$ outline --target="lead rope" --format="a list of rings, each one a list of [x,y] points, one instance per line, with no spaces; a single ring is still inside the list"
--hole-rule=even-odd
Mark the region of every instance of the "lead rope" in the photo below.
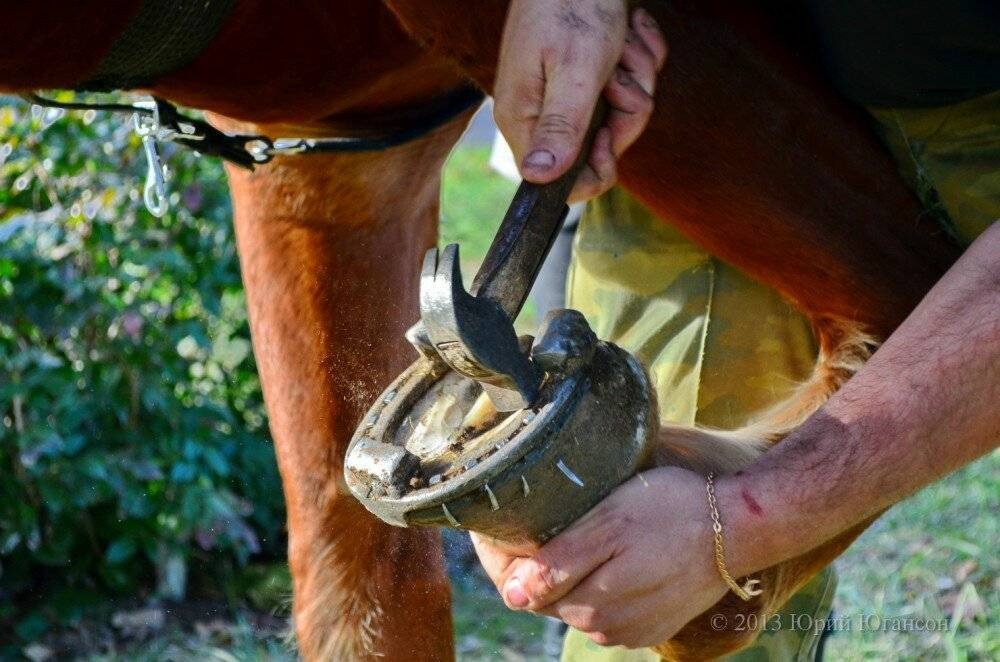
[[[130,113],[134,131],[141,141],[147,165],[146,177],[143,192],[143,201],[148,211],[155,217],[163,217],[169,209],[169,196],[167,188],[169,172],[160,155],[159,144],[173,142],[192,149],[199,153],[219,157],[238,166],[252,170],[256,165],[266,163],[285,150],[275,148],[271,140],[263,136],[225,134],[202,120],[183,116],[172,103],[153,97],[139,100],[130,104],[61,102],[32,93],[26,99],[39,106],[69,110],[104,111],[118,113]]]
[[[215,156],[244,169],[252,170],[280,155],[344,153],[381,151],[415,140],[440,127],[481,102],[486,96],[472,84],[466,84],[429,103],[430,110],[398,128],[370,135],[323,138],[285,138],[273,139],[262,135],[226,134],[203,120],[183,115],[175,105],[156,96],[130,104],[61,102],[34,94],[27,95],[25,99],[39,106],[67,110],[102,111],[131,114],[133,127],[142,142],[147,163],[147,171],[143,194],[144,205],[155,217],[162,217],[169,209],[167,186],[169,174],[158,150],[159,143],[173,142],[203,155]]]

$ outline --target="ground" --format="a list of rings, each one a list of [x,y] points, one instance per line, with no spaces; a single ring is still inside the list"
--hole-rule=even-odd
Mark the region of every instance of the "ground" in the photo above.
[[[1000,538],[1000,450],[923,491],[893,509],[857,541],[838,563],[840,579],[835,608],[840,627],[827,644],[827,660],[929,659],[970,660],[1000,659],[1000,560],[996,552]],[[80,626],[61,636],[73,639],[81,659],[94,661],[157,660],[281,661],[296,659],[284,637],[287,607],[285,598],[264,598],[257,604],[273,603],[266,613],[221,604],[180,606],[127,605],[107,619],[81,622]],[[450,547],[455,598],[455,632],[459,660],[546,660],[546,624],[542,619],[506,610],[457,537]],[[514,187],[488,171],[485,146],[461,149],[453,157],[444,182],[442,241],[459,241],[471,267],[485,251]],[[287,574],[282,567],[260,572],[258,593],[286,596]],[[51,659],[52,639],[25,648],[24,655],[35,660]],[[906,618],[947,622],[943,631],[928,631]]]

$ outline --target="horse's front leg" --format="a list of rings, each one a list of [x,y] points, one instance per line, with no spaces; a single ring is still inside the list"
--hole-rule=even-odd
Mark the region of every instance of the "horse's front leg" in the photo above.
[[[306,660],[448,660],[453,656],[449,593],[438,534],[428,529],[395,529],[375,519],[349,495],[342,478],[342,459],[354,426],[380,391],[415,355],[403,339],[404,330],[418,318],[416,285],[423,251],[435,242],[440,168],[463,123],[458,122],[412,144],[377,154],[285,157],[253,173],[230,169],[238,244],[255,349],[287,504],[290,564],[294,583],[293,613],[299,649]]]

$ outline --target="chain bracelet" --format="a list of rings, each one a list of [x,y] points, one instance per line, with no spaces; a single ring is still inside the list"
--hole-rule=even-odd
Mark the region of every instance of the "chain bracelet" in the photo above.
[[[715,472],[710,472],[707,477],[706,488],[712,521],[712,528],[714,536],[714,552],[715,564],[720,575],[724,581],[733,592],[745,602],[762,593],[762,589],[758,588],[760,581],[756,579],[747,579],[741,587],[729,572],[726,565],[723,545],[722,526],[718,509],[714,483]]]

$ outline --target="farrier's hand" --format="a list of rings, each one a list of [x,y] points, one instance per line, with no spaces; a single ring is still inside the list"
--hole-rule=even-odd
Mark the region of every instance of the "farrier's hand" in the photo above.
[[[543,546],[530,558],[511,557],[474,533],[473,540],[481,561],[509,607],[551,615],[586,633],[590,639],[601,645],[622,645],[632,648],[661,644],[720,599],[727,590],[714,565],[711,525],[703,477],[679,468],[657,468],[630,479],[569,528]]]
[[[572,201],[587,199],[610,189],[616,178],[616,158],[638,138],[650,118],[656,75],[666,59],[667,45],[653,18],[641,8],[628,17],[625,0],[512,0],[505,27],[494,94],[496,122],[510,145],[524,177],[531,182],[548,183],[564,173],[576,159],[598,97],[603,93],[612,108],[604,127],[598,132],[585,169],[571,196]]]

